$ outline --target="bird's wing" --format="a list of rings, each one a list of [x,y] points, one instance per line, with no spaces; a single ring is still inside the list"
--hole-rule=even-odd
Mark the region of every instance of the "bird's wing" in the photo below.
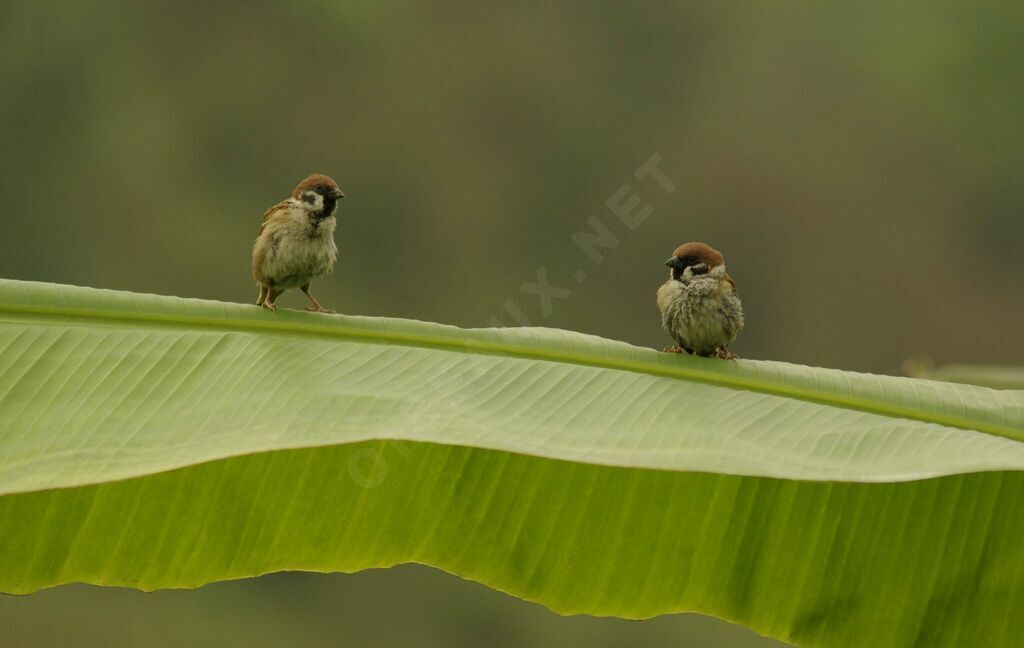
[[[285,213],[288,209],[290,207],[291,199],[287,199],[278,203],[266,211],[263,217],[261,225],[259,230],[259,234],[262,234],[264,229],[269,221],[273,219],[276,215]]]
[[[723,278],[731,287],[733,294],[737,297],[739,297],[739,294],[737,286],[734,280],[733,281],[728,274],[724,274]]]

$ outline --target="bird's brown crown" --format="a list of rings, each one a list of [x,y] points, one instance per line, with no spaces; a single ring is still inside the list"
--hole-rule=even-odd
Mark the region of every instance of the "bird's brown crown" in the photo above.
[[[331,177],[321,174],[312,174],[297,185],[291,196],[298,201],[303,191],[312,190],[324,195],[332,189],[338,188],[337,184]]]
[[[673,256],[678,258],[682,262],[681,267],[692,266],[702,263],[706,263],[709,268],[714,268],[724,263],[724,257],[720,252],[706,244],[701,242],[689,242],[679,246],[673,253]]]

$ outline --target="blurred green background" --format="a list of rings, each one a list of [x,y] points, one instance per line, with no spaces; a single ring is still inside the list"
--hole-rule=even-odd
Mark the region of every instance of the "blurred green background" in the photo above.
[[[262,213],[311,171],[332,174],[346,192],[338,235],[342,256],[334,275],[314,284],[314,295],[341,312],[416,318],[476,327],[522,320],[659,347],[665,344],[653,293],[666,274],[662,262],[681,241],[704,240],[721,249],[744,298],[748,326],[733,348],[740,356],[897,374],[906,358],[923,354],[935,360],[1024,365],[1019,336],[1024,324],[1024,6],[1017,2],[767,3],[560,3],[274,2],[218,3],[6,0],[0,4],[0,276],[243,302],[255,300],[248,256]],[[0,645],[161,645],[328,645],[344,639],[357,645],[778,645],[713,619],[683,614],[643,623],[566,617],[426,568],[410,567],[352,575],[280,575],[186,592],[142,593],[73,586],[22,598],[0,597]],[[605,203],[623,185],[653,212],[633,230],[616,218]],[[598,264],[572,241],[573,232],[590,230],[595,218],[619,241]],[[544,313],[538,297],[519,288],[536,280],[541,267],[552,285],[569,290]],[[633,172],[655,152],[674,192]],[[298,308],[302,295],[288,294],[279,304]]]

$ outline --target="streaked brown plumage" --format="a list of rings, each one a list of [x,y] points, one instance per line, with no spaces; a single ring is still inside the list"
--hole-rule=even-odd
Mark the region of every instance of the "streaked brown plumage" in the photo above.
[[[260,289],[257,305],[274,311],[276,298],[289,288],[299,287],[311,302],[310,311],[334,313],[323,306],[309,292],[310,281],[333,271],[338,251],[333,237],[336,224],[335,213],[340,199],[345,195],[334,180],[323,174],[313,174],[297,185],[291,197],[273,206],[265,213],[252,253],[253,276]]]
[[[736,284],[725,271],[724,258],[720,252],[702,242],[691,242],[678,247],[665,263],[670,269],[669,278],[658,290],[657,303],[662,315],[662,326],[676,342],[676,346],[665,348],[666,351],[690,353],[703,356],[715,356],[725,359],[735,358],[728,348],[744,325],[742,308]]]

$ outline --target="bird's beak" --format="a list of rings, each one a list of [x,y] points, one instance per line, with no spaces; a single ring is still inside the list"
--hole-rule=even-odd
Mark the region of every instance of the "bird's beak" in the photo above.
[[[345,194],[338,188],[333,188],[329,194],[330,197],[336,199],[344,198]]]
[[[671,268],[676,269],[682,269],[682,264],[680,259],[676,256],[672,256],[672,257],[665,261],[665,265]]]

